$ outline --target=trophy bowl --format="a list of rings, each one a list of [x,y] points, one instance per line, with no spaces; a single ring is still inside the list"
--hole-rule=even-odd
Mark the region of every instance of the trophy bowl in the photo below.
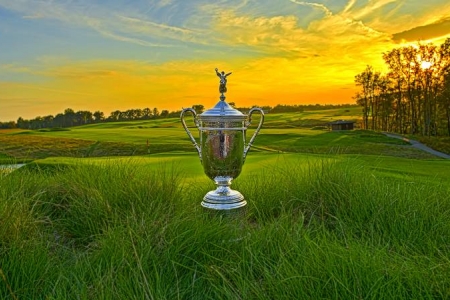
[[[209,192],[205,195],[201,204],[203,207],[216,210],[230,210],[242,207],[247,204],[243,195],[239,192],[230,188],[232,180],[238,177],[241,172],[248,152],[260,130],[264,121],[264,111],[260,108],[252,108],[247,115],[244,114],[230,106],[225,100],[224,92],[226,91],[224,76],[231,74],[219,73],[216,68],[216,72],[221,79],[219,90],[221,92],[220,101],[212,108],[206,111],[201,114],[197,114],[195,110],[191,108],[183,109],[180,116],[181,122],[184,128],[197,151],[205,173],[208,177],[214,181],[217,186],[215,190]],[[246,132],[248,127],[251,123],[253,112],[259,112],[261,115],[258,126],[252,136],[249,142],[246,144]],[[199,131],[199,136],[200,142],[198,144],[187,126],[184,117],[188,112],[193,114],[195,125]]]

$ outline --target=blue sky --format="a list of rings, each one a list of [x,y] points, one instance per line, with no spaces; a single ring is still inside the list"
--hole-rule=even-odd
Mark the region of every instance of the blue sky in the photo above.
[[[229,79],[228,99],[240,105],[260,105],[324,103],[351,103],[355,90],[353,78],[369,64],[383,69],[382,52],[416,41],[441,43],[450,36],[450,3],[442,0],[397,1],[393,0],[349,1],[244,0],[218,1],[191,0],[187,1],[163,0],[158,1],[40,0],[0,0],[0,121],[15,120],[20,116],[25,118],[58,113],[69,107],[76,110],[101,110],[107,114],[116,109],[153,107],[174,110],[200,103],[208,107],[214,105],[218,98],[217,85],[214,68],[233,72]]]

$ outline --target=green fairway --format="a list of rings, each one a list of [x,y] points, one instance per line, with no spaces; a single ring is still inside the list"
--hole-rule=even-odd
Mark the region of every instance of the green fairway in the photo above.
[[[19,131],[15,130],[10,133],[13,135],[24,135],[24,140],[26,135],[67,138],[72,138],[95,141],[118,142],[140,144],[146,143],[147,139],[151,143],[173,143],[178,144],[183,143],[189,140],[181,125],[179,118],[162,118],[162,119],[139,121],[108,122],[61,129],[62,130],[43,129],[39,130]],[[280,134],[292,134],[300,136],[310,136],[319,134],[321,131],[310,130],[314,125],[319,124],[325,128],[327,123],[332,120],[341,119],[347,119],[358,120],[359,108],[352,108],[346,109],[336,109],[312,111],[297,113],[267,114],[265,120],[261,134],[263,135],[274,130]],[[193,134],[196,135],[197,130],[194,125],[192,116],[187,116],[186,120]],[[248,135],[252,134],[260,117],[256,113],[253,118],[253,125],[249,126],[249,130]]]
[[[352,108],[330,109],[326,110],[308,111],[292,113],[282,113],[266,114],[265,128],[297,128],[301,127],[306,128],[310,128],[316,126],[326,126],[327,123],[339,120],[351,120],[356,121],[361,118],[361,107],[350,107]]]
[[[28,131],[27,135],[48,137],[71,138],[94,141],[113,142],[140,144],[146,144],[148,139],[151,144],[155,143],[160,144],[184,144],[189,140],[180,123],[177,128],[154,127],[141,127],[118,122],[118,123],[97,124],[70,128],[70,130],[64,131]],[[195,135],[197,130],[191,127],[191,130]]]
[[[175,151],[195,151],[192,144],[178,119],[174,118],[160,120],[94,124],[61,130],[16,131],[0,134],[0,152],[19,159],[30,158],[40,158],[56,156],[72,156],[79,157],[94,156],[141,155]],[[403,147],[408,144],[404,141],[386,137],[382,133],[360,130],[331,132],[326,129],[320,129],[304,127],[270,126],[270,120],[262,128],[253,145],[253,151],[335,154],[359,154],[382,155],[429,159],[434,157],[419,150]],[[294,114],[281,114],[267,117],[279,120],[289,117],[293,118]],[[198,141],[198,131],[193,124],[192,120],[188,120],[192,134]],[[255,131],[255,125],[249,127],[247,134],[247,142]]]
[[[143,161],[165,155],[174,161],[189,161],[185,157],[196,156],[196,151],[181,125],[179,118],[163,118],[154,120],[99,123],[76,127],[33,130],[13,130],[0,132],[0,160],[7,161],[13,160],[20,161],[47,158],[62,157],[85,158],[127,156],[141,156]],[[295,113],[266,114],[265,122],[251,149],[246,167],[251,169],[254,158],[262,163],[269,158],[263,153],[287,154],[292,153],[336,155],[344,154],[361,156],[378,157],[379,164],[394,157],[388,164],[395,166],[401,162],[395,158],[432,159],[437,158],[427,153],[410,147],[408,143],[399,139],[389,138],[378,132],[361,130],[343,131],[329,131],[325,125],[331,120],[340,119],[358,119],[360,107],[299,112]],[[198,131],[194,124],[192,116],[187,116],[186,120],[192,134],[198,141]],[[254,132],[260,116],[255,114],[253,121],[247,132],[247,142]]]
[[[182,143],[186,133],[182,130],[181,125],[177,128],[153,127],[144,127],[134,124],[130,125],[126,123],[113,123],[90,125],[72,128],[66,131],[40,131],[29,133],[35,135],[39,135],[49,137],[55,137],[72,138],[96,141],[118,142],[140,144],[146,144],[147,139],[152,143],[173,143],[177,144]]]
[[[318,166],[322,163],[328,161],[344,165],[350,164],[374,177],[395,179],[414,183],[414,180],[444,183],[450,185],[450,178],[448,174],[450,167],[450,160],[422,160],[385,156],[363,155],[331,155],[315,154],[279,153],[249,152],[241,174],[238,180],[250,178],[255,175],[264,173],[274,168],[280,168],[291,169],[295,172],[307,166]],[[158,154],[135,157],[74,158],[62,157],[47,158],[35,161],[37,165],[42,166],[59,164],[66,165],[91,164],[98,165],[127,163],[144,166],[151,172],[155,171],[163,164],[169,164],[175,166],[182,172],[185,179],[189,181],[198,180],[206,182],[210,181],[203,172],[201,163],[197,154],[192,151],[192,153],[179,152]]]

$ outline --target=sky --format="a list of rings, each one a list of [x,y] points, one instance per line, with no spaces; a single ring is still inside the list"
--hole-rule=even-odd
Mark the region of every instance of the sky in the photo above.
[[[219,80],[214,70],[233,72],[228,78],[226,100],[240,107],[285,104],[340,104],[355,103],[353,98],[357,90],[353,78],[371,64],[378,71],[385,71],[381,53],[418,41],[440,44],[450,36],[450,2],[445,0],[326,0],[311,2],[291,0],[79,0],[0,0],[0,121],[16,120],[20,117],[27,119],[60,113],[69,108],[76,110],[103,111],[107,117],[112,111],[146,107],[174,111],[197,104],[210,108],[219,101]]]

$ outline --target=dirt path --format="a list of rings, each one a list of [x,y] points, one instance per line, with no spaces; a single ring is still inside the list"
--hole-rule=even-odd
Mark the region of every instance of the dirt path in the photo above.
[[[405,141],[410,143],[412,147],[416,148],[434,155],[445,159],[450,159],[450,155],[437,151],[417,141],[408,139],[400,135],[386,132],[382,132],[387,136],[393,138],[401,139]]]

